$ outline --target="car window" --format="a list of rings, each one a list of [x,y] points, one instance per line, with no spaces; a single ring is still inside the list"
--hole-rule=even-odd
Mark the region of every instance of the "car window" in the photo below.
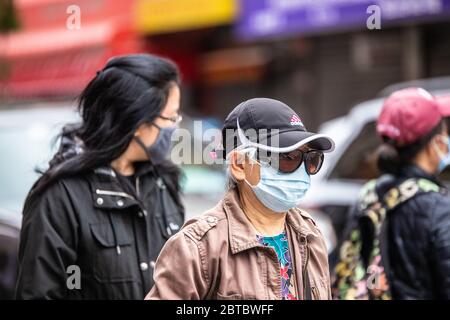
[[[375,122],[370,122],[364,126],[359,135],[353,141],[341,157],[331,175],[332,178],[343,179],[369,180],[378,177],[379,173],[377,166],[377,162],[376,151],[381,142],[380,138],[376,135]]]
[[[381,141],[376,132],[376,122],[372,122],[365,125],[363,129],[355,140],[350,145],[346,150],[338,162],[337,165],[331,175],[332,178],[344,179],[367,180],[373,179],[379,177],[379,171],[377,167],[377,160],[376,151],[381,142]],[[450,184],[450,167],[448,167],[440,174],[439,179],[443,181],[447,184]]]

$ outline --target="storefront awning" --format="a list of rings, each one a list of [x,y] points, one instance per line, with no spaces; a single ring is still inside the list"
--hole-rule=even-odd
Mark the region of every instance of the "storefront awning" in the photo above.
[[[10,98],[24,98],[48,96],[69,96],[78,94],[95,74],[111,56],[115,55],[135,52],[139,50],[137,38],[131,30],[124,30],[120,21],[113,20],[85,25],[79,30],[69,30],[65,28],[45,29],[37,31],[24,31],[0,36],[0,42],[2,46],[0,53],[0,63],[2,63],[0,78],[3,85],[3,90],[0,94]]]

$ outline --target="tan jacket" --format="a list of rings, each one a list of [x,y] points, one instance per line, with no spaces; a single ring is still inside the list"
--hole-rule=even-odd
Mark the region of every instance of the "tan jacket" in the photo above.
[[[197,218],[187,221],[181,231],[168,240],[157,259],[154,275],[155,285],[145,299],[281,299],[281,290],[280,267],[275,250],[259,244],[254,230],[239,204],[239,198],[236,190],[230,190],[217,206]],[[310,215],[299,209],[292,209],[287,213],[286,228],[296,281],[296,290],[301,299],[308,296],[305,287],[308,281],[304,281],[308,276],[312,299],[331,299],[327,251],[323,237]]]

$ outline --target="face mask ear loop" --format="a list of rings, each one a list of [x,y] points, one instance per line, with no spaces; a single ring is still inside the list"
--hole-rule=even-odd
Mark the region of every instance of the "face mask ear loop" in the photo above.
[[[253,174],[253,170],[254,166],[255,166],[254,161],[256,162],[253,158],[253,154],[251,154],[249,153],[253,151],[250,151],[247,153],[246,154],[251,162],[250,174]]]
[[[237,119],[237,129],[238,137],[241,143],[241,146],[237,147],[236,150],[243,153],[248,155],[250,159],[261,167],[261,164],[257,161],[255,156],[257,151],[257,147],[251,141],[247,139],[242,129],[240,128],[239,119]],[[253,169],[255,165],[256,164],[252,163],[251,172],[253,172]],[[246,183],[250,185],[251,187],[251,184],[245,179]]]
[[[160,127],[160,126],[153,122],[149,123],[154,126],[160,131],[163,129]]]
[[[234,150],[243,156],[247,156],[257,164],[260,164],[254,159],[256,152],[256,148],[254,147],[248,147],[245,145],[241,145]],[[244,179],[244,180],[249,186],[254,187],[249,183],[247,179]],[[256,164],[252,163],[251,172],[252,174],[253,168],[255,165]]]
[[[146,148],[147,150],[147,148],[143,142],[138,136],[134,136],[134,139],[147,154]]]
[[[153,167],[154,165],[152,161],[151,156],[148,151],[148,149],[140,138],[136,136],[134,136],[134,139],[140,146],[144,151],[147,156],[148,160]]]

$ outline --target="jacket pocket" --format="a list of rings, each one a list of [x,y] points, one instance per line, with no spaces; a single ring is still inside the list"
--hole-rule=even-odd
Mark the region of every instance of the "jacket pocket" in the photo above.
[[[133,273],[137,271],[136,262],[134,255],[134,249],[132,245],[132,236],[126,233],[122,224],[117,224],[117,230],[113,231],[112,226],[108,223],[96,223],[90,225],[92,235],[95,240],[92,253],[93,259],[93,276],[100,282],[122,282],[133,281],[137,279],[137,275]]]
[[[216,299],[219,300],[256,300],[256,297],[252,295],[233,294],[222,294],[218,292],[217,291]]]
[[[218,291],[217,294],[217,300],[242,300],[243,298],[241,294],[234,294],[228,295],[220,294]]]

